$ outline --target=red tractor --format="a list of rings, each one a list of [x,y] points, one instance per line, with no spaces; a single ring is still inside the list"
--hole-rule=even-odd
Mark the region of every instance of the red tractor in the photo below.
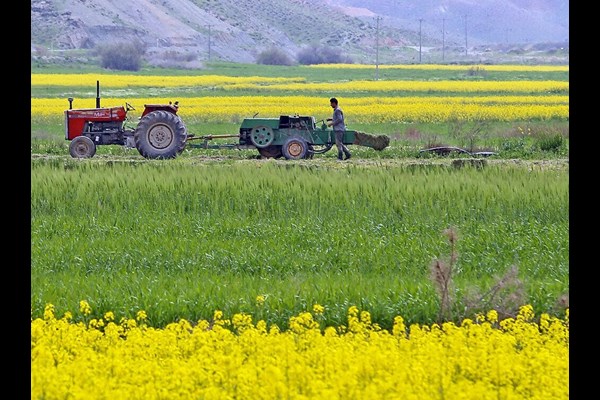
[[[178,114],[178,102],[166,104],[146,104],[145,108],[135,129],[126,128],[125,123],[128,111],[135,110],[128,102],[123,106],[106,108],[100,106],[100,99],[99,80],[97,86],[96,108],[88,109],[72,109],[73,98],[69,98],[69,109],[65,111],[65,131],[66,139],[71,141],[69,148],[70,155],[75,158],[89,158],[95,155],[97,145],[105,145],[118,144],[137,149],[142,156],[146,158],[158,159],[174,158],[184,150],[188,136],[186,128]]]

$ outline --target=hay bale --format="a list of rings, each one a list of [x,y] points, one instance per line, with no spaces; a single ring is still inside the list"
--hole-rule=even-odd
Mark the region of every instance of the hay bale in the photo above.
[[[380,151],[389,146],[390,138],[385,135],[372,135],[359,131],[355,131],[355,139],[353,144],[369,147],[374,149]]]

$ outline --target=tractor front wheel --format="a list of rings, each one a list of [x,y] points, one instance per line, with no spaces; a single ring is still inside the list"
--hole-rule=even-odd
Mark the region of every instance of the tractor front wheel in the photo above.
[[[136,148],[143,157],[153,159],[163,159],[174,158],[184,150],[187,140],[187,131],[180,117],[170,112],[162,110],[158,110],[149,113],[142,118],[135,130],[134,136]]]
[[[282,153],[286,159],[293,159],[295,160],[300,159],[307,158],[309,147],[308,143],[303,138],[299,137],[289,137],[284,143],[282,147]]]
[[[94,156],[96,152],[96,146],[94,142],[90,138],[86,136],[77,136],[70,141],[69,149],[70,155],[74,158],[90,158]]]

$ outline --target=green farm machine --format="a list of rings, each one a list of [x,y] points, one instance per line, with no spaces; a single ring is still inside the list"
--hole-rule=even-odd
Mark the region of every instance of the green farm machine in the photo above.
[[[159,159],[175,158],[187,148],[218,149],[228,148],[235,149],[256,149],[261,156],[267,158],[305,159],[329,151],[335,144],[334,134],[323,119],[318,124],[313,116],[282,115],[277,118],[245,118],[242,122],[238,133],[221,135],[197,135],[188,133],[184,123],[178,115],[179,103],[159,104],[146,104],[136,128],[125,128],[128,111],[135,109],[128,103],[123,106],[105,108],[100,106],[100,97],[99,82],[97,82],[96,107],[87,109],[73,109],[73,98],[69,98],[69,109],[65,111],[65,138],[70,141],[69,152],[73,158],[85,158],[94,157],[97,145],[121,145],[137,149],[144,158]],[[376,150],[382,150],[389,145],[389,137],[382,135],[372,135],[348,129],[343,136],[343,144],[370,147]],[[213,144],[213,139],[238,139],[234,142]]]

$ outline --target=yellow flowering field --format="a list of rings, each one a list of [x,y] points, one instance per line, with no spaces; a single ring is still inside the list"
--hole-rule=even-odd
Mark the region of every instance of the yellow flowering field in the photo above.
[[[388,331],[371,322],[370,313],[353,306],[348,309],[347,325],[336,327],[321,327],[319,319],[326,310],[316,303],[311,312],[304,312],[289,319],[289,330],[267,325],[263,320],[254,322],[251,315],[240,313],[226,319],[221,311],[215,311],[213,319],[194,322],[181,320],[159,329],[146,326],[147,314],[140,310],[134,318],[121,318],[117,324],[114,313],[108,312],[101,318],[75,323],[69,311],[61,319],[55,318],[53,305],[47,304],[43,317],[31,321],[31,399],[38,399],[247,399],[466,399],[497,400],[524,399],[569,399],[569,313],[560,319],[543,314],[536,320],[531,306],[522,306],[517,317],[500,320],[494,310],[458,325],[451,323],[405,326],[402,316],[395,317],[393,328]],[[89,304],[82,300],[79,311],[85,316],[92,314]]]
[[[236,77],[212,75],[202,76],[154,76],[98,74],[31,74],[31,86],[89,86],[99,80],[104,88],[125,88],[139,86],[161,88],[185,87],[206,88],[226,90],[242,90],[263,92],[284,90],[294,92],[310,91],[331,92],[393,92],[398,91],[421,92],[447,92],[472,93],[483,92],[520,93],[541,93],[566,92],[569,88],[569,83],[561,81],[425,81],[399,80],[360,80],[328,82],[306,82],[305,78]]]
[[[266,117],[297,114],[320,116],[329,108],[323,106],[325,98],[332,92],[344,96],[344,106],[351,110],[349,123],[374,124],[409,122],[435,123],[456,120],[522,121],[527,120],[569,120],[569,82],[549,80],[367,80],[343,78],[325,82],[313,82],[304,77],[270,77],[252,76],[240,77],[219,75],[181,76],[170,76],[102,73],[98,74],[56,74],[34,73],[30,75],[32,88],[88,87],[92,92],[96,80],[100,81],[103,89],[102,104],[106,106],[124,105],[126,100],[139,110],[147,103],[180,102],[180,114],[185,122],[229,122],[238,123],[243,118],[257,114]],[[68,104],[67,99],[35,97],[31,99],[31,118],[60,121]],[[532,66],[484,65],[485,70],[508,71],[568,71],[568,66]],[[443,65],[386,65],[381,68],[394,68],[468,70],[473,66]],[[94,108],[95,95],[75,99],[74,108]],[[369,65],[339,64],[314,66],[308,68],[373,68]]]
[[[455,97],[448,96],[430,97],[413,96],[409,97],[349,97],[344,99],[345,106],[352,111],[351,122],[358,123],[440,122],[451,119],[468,120],[494,120],[498,121],[568,119],[569,113],[569,96],[534,96],[489,96]],[[309,115],[328,117],[325,113],[322,96],[255,96],[218,96],[188,97],[179,99],[159,97],[153,98],[137,98],[125,100],[137,108],[131,113],[140,115],[144,104],[163,103],[179,100],[180,104],[179,114],[185,122],[239,122],[240,118],[257,114],[267,117],[292,114]],[[31,98],[31,112],[33,117],[62,119],[68,103],[65,99]],[[75,100],[73,108],[95,108],[95,97]],[[124,105],[124,98],[102,98],[102,105]]]
[[[99,79],[103,88],[123,88],[139,86],[164,87],[194,86],[199,87],[225,87],[230,85],[251,84],[259,86],[261,85],[291,82],[300,82],[306,80],[302,78],[264,77],[255,76],[253,77],[236,77],[217,75],[189,76],[161,76],[163,75],[150,76],[127,74],[122,75],[110,74],[95,74],[88,73],[84,74],[31,74],[31,86],[80,86],[87,87],[94,84]]]

